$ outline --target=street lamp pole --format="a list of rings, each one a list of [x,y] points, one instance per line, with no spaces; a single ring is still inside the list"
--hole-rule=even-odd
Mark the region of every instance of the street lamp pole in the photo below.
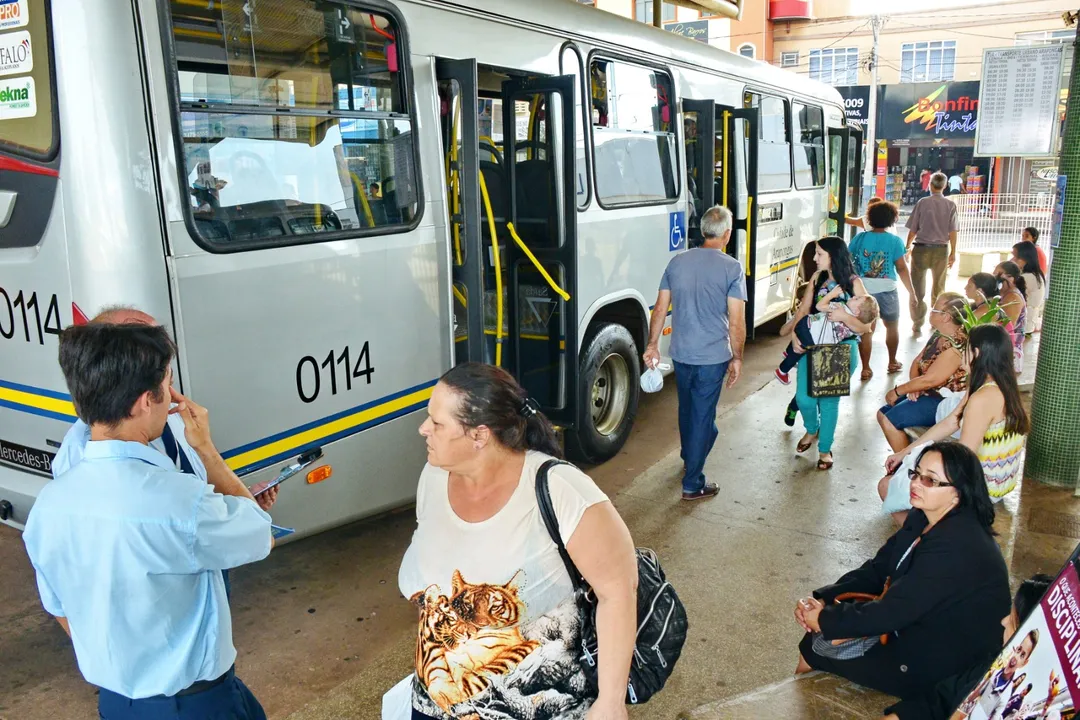
[[[869,187],[873,184],[875,175],[877,155],[876,133],[879,57],[879,43],[880,31],[886,21],[883,16],[875,15],[870,19],[873,36],[873,45],[870,57],[871,83],[868,102],[868,117],[865,136],[867,157],[864,161],[864,172],[863,183],[864,189]]]

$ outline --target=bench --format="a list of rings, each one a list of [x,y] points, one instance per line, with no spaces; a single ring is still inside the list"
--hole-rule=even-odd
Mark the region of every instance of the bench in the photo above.
[[[982,250],[960,250],[958,254],[959,265],[957,274],[961,277],[968,277],[982,271],[990,272],[1000,263],[1010,259],[1012,251]]]

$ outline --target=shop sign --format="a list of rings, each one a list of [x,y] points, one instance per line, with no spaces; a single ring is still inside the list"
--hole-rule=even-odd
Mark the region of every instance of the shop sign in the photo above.
[[[1044,159],[1034,159],[1029,162],[1029,171],[1028,175],[1029,185],[1027,192],[1031,193],[1052,192],[1057,188],[1058,168],[1058,158],[1046,158]]]
[[[29,21],[29,13],[27,5],[27,0],[0,0],[0,30],[4,30],[13,28],[26,26]]]
[[[845,113],[848,123],[856,125],[865,131],[869,120],[870,100],[870,86],[860,85],[858,86],[841,86],[836,88],[843,97]]]
[[[974,139],[978,121],[979,85],[977,81],[930,83],[908,83],[884,86],[879,97],[879,136],[890,140],[931,138],[938,139]]]
[[[670,23],[664,26],[666,30],[679,35],[705,43],[708,43],[709,37],[709,20],[703,20],[701,21]]]
[[[33,60],[30,33],[26,31],[17,32],[0,35],[0,75],[24,74],[30,72],[33,68]]]

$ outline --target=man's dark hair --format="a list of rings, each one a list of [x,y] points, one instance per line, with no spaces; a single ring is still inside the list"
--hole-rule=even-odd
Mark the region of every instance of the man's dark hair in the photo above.
[[[79,417],[89,425],[100,424],[115,427],[130,416],[133,405],[142,394],[149,391],[157,402],[161,402],[161,386],[176,351],[175,345],[163,327],[137,324],[110,324],[94,323],[82,326],[71,326],[62,331],[59,338],[59,362]]]
[[[884,201],[867,206],[866,214],[868,222],[873,229],[887,229],[896,224],[899,214],[897,207],[893,203]]]
[[[1029,234],[1033,241],[1038,241],[1040,236],[1040,232],[1038,228],[1033,226],[1025,227],[1023,231]]]

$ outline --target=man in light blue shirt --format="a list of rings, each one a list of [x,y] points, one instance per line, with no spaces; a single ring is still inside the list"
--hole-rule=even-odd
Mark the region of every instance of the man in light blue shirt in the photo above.
[[[81,459],[43,488],[27,520],[24,541],[35,569],[42,603],[71,636],[80,670],[88,682],[99,686],[99,713],[106,720],[164,717],[198,720],[217,715],[249,720],[264,720],[263,708],[232,671],[236,656],[229,608],[220,570],[264,559],[272,546],[270,519],[217,452],[211,440],[207,411],[171,388],[171,362],[176,350],[164,327],[139,324],[93,324],[65,329],[60,336],[60,363],[78,414],[91,431]],[[178,470],[174,461],[149,445],[162,436],[170,412],[183,418],[186,440],[205,468],[206,480]]]
[[[679,427],[684,468],[682,500],[708,499],[717,495],[718,485],[705,482],[704,465],[719,433],[715,423],[717,406],[725,378],[730,388],[740,377],[744,342],[746,334],[745,307],[747,296],[745,277],[741,264],[725,252],[731,234],[732,215],[725,207],[715,206],[704,213],[699,227],[704,240],[701,246],[675,256],[669,263],[662,278],[657,299],[651,314],[649,343],[644,354],[645,367],[654,367],[660,360],[658,344],[670,305],[673,313],[670,353],[674,362],[679,406]]]

